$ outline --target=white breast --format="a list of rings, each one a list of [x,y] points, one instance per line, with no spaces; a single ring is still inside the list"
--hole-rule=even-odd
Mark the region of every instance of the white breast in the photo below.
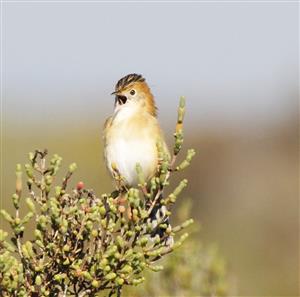
[[[157,157],[156,140],[151,129],[147,128],[135,129],[134,134],[132,132],[127,124],[127,120],[131,117],[135,110],[129,108],[125,108],[120,110],[115,114],[111,128],[112,130],[106,140],[105,155],[108,169],[112,172],[111,164],[114,163],[117,167],[122,176],[126,181],[127,184],[131,186],[136,186],[138,182],[136,171],[136,164],[138,163],[141,165],[145,179],[150,178],[155,172],[157,164]],[[139,134],[135,132],[139,130]]]
[[[107,145],[106,150],[107,165],[111,168],[110,164],[115,163],[122,176],[123,176],[128,184],[135,187],[138,183],[136,171],[136,164],[139,163],[143,169],[143,173],[146,179],[150,177],[153,173],[153,169],[155,169],[157,160],[157,152],[153,148],[153,144],[151,141],[144,139],[127,139],[120,137],[118,139],[114,139]]]

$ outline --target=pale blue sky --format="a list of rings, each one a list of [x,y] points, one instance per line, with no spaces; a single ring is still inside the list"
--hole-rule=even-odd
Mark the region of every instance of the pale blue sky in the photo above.
[[[83,111],[82,119],[97,122],[112,111],[113,98],[109,95],[118,79],[128,73],[135,72],[143,74],[151,85],[160,109],[160,116],[167,117],[174,114],[177,98],[181,95],[187,96],[190,116],[188,121],[201,125],[224,124],[241,127],[261,125],[269,121],[279,121],[291,111],[297,109],[298,75],[298,3],[230,3],[25,3],[4,3],[3,20],[3,79],[4,87],[3,98],[5,119],[8,124],[13,118],[21,124],[32,121],[41,121],[46,117],[60,123],[78,110]]]

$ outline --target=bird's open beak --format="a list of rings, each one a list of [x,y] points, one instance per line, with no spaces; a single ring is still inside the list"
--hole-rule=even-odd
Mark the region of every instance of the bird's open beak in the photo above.
[[[116,95],[115,100],[121,105],[126,103],[127,101],[127,97],[123,95]]]
[[[121,94],[123,93],[119,91],[115,91],[111,93],[111,95],[115,95],[115,102],[117,102],[121,105],[126,103],[127,99],[127,97]]]

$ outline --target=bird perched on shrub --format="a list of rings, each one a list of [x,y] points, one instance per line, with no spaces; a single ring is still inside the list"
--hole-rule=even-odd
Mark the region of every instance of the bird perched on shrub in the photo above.
[[[115,167],[124,179],[124,184],[129,187],[136,187],[138,183],[138,178],[136,170],[137,162],[141,167],[146,181],[153,177],[156,171],[159,162],[158,157],[157,142],[161,143],[165,152],[169,153],[157,117],[157,110],[153,96],[149,87],[142,75],[134,74],[129,74],[119,80],[115,87],[115,91],[111,94],[115,95],[115,103],[113,115],[106,120],[104,131],[104,151],[107,168],[113,176]]]
[[[154,98],[148,85],[142,75],[136,74],[128,74],[116,83],[115,90],[112,94],[115,95],[114,114],[106,120],[104,131],[104,152],[107,168],[114,178],[116,169],[124,181],[122,181],[124,188],[135,187],[139,184],[136,165],[140,164],[146,183],[154,176],[159,165],[159,156],[157,146],[159,142],[163,152],[169,157],[170,155],[161,129],[157,117],[157,108],[155,104]],[[158,234],[161,238],[164,234],[165,230],[157,228],[157,222],[164,223],[169,226],[169,220],[165,215],[166,207],[155,206],[150,215],[150,220],[155,231],[152,235],[153,237]],[[173,245],[173,239],[170,235],[166,241],[167,245]]]

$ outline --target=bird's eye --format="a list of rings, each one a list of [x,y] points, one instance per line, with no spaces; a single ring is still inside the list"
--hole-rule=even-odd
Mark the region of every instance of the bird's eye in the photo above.
[[[133,88],[130,92],[130,95],[135,95],[136,92]]]

